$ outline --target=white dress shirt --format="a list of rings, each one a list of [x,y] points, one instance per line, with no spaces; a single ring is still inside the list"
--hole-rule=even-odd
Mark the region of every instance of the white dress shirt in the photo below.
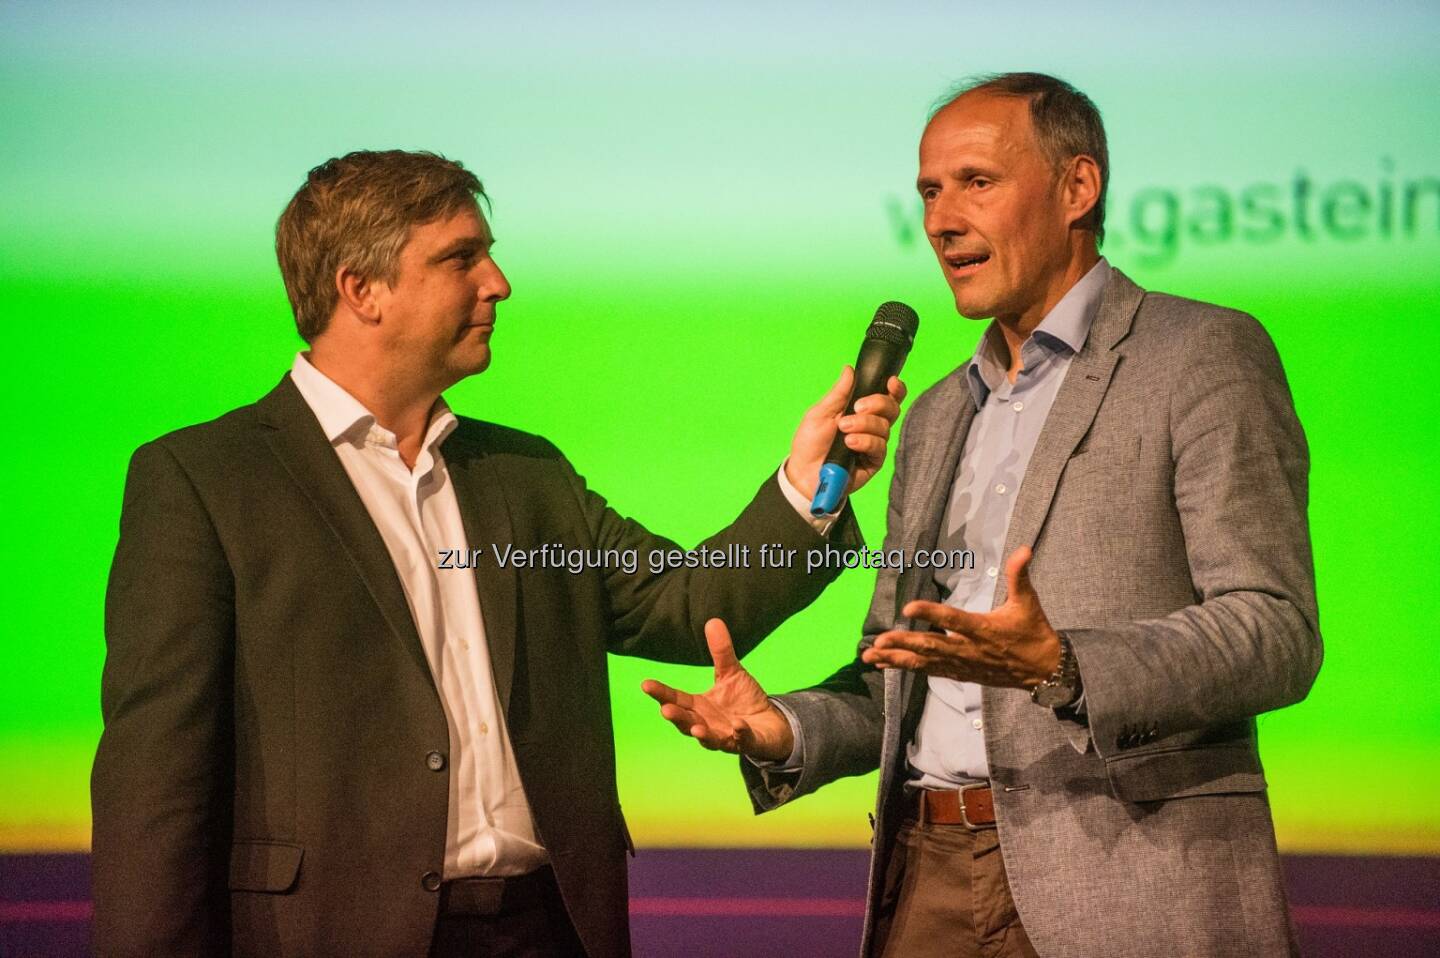
[[[440,445],[459,422],[442,397],[437,400],[413,471],[400,458],[396,438],[356,399],[298,353],[291,368],[292,379],[319,422],[382,537],[400,579],[445,712],[449,730],[450,785],[444,877],[517,875],[532,871],[549,860],[537,836],[494,684],[485,628],[472,569],[439,569],[439,552],[454,549],[467,556],[470,548]],[[827,534],[836,516],[810,517],[807,499],[787,480],[782,463],[777,479],[788,501],[821,535]]]
[[[437,400],[413,471],[400,458],[396,438],[355,398],[309,363],[302,352],[292,364],[291,378],[319,422],[382,537],[401,582],[445,712],[449,730],[449,795],[444,877],[516,875],[532,871],[549,860],[537,836],[498,699],[473,571],[437,568],[440,550],[469,549],[457,499],[439,446],[459,422],[443,399]]]

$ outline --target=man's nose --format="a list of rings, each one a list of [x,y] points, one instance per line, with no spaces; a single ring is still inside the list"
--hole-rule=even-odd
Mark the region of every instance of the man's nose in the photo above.
[[[487,258],[480,265],[483,272],[478,287],[477,294],[482,301],[489,302],[497,302],[508,298],[511,293],[511,287],[505,275],[493,258]]]
[[[942,195],[934,200],[926,209],[924,217],[924,227],[927,235],[935,239],[941,239],[948,235],[962,235],[968,232],[968,220],[958,199],[950,199]]]

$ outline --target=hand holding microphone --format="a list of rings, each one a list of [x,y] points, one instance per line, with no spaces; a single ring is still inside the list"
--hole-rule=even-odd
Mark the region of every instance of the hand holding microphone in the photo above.
[[[785,474],[798,491],[813,500],[811,510],[817,516],[836,512],[844,495],[861,487],[882,467],[891,426],[897,420],[906,389],[898,377],[918,327],[918,318],[912,309],[898,302],[887,302],[878,309],[865,337],[853,372],[848,366],[832,389],[807,412],[795,436]]]

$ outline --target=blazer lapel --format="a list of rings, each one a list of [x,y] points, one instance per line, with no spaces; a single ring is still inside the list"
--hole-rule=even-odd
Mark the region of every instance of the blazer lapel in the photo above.
[[[941,416],[920,438],[910,463],[907,495],[903,506],[909,519],[900,544],[911,551],[934,549],[968,431],[976,411],[966,380],[967,363],[937,386],[941,393],[935,404]],[[907,580],[897,592],[901,604],[915,598],[922,590],[923,572],[919,575],[907,576]],[[945,414],[949,409],[957,412],[953,419]]]
[[[1047,516],[1063,469],[1091,424],[1109,386],[1119,355],[1114,348],[1127,333],[1145,292],[1114,268],[1103,291],[1096,316],[1081,351],[1072,361],[1035,445],[1016,501],[1003,552],[1006,558],[1021,546],[1032,546]],[[1005,602],[1008,584],[1003,577],[997,585],[995,605]]]
[[[908,487],[904,509],[909,518],[900,543],[910,553],[934,548],[964,446],[965,438],[976,411],[966,379],[968,362],[940,383],[937,388],[942,392],[935,403],[941,417],[920,436],[909,465]],[[887,685],[887,707],[898,710],[886,714],[906,715],[917,705],[916,674],[905,670],[892,670],[899,674],[892,687]],[[906,603],[923,595],[928,571],[908,565],[897,588],[896,618]],[[929,627],[905,617],[905,628],[913,630]],[[953,418],[944,414],[950,410],[958,412]]]
[[[482,444],[474,437],[462,434],[466,428],[463,422],[441,446],[448,472],[454,487],[469,547],[491,552],[494,545],[503,546],[514,542],[513,526],[501,476],[493,458],[486,456]],[[512,564],[502,569],[498,562],[487,562],[472,570],[479,596],[494,681],[502,710],[508,717],[516,654],[518,589],[518,575]]]
[[[276,387],[256,404],[261,423],[270,428],[265,437],[274,453],[335,534],[389,628],[433,685],[433,676],[416,629],[402,585],[384,541],[314,415],[287,373]]]

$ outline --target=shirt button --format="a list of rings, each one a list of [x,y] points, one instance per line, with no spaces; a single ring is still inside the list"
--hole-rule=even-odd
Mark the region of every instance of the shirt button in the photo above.
[[[424,889],[431,892],[438,892],[442,883],[442,879],[440,874],[434,871],[426,871],[421,877],[421,884]]]
[[[443,753],[437,750],[433,750],[426,754],[426,765],[432,771],[438,772],[443,770],[446,765],[446,759]]]
[[[998,570],[996,566],[991,566],[986,570],[986,574],[991,577],[996,577],[998,574]]]
[[[1007,490],[1007,486],[1003,483],[999,483],[993,488],[997,494],[1004,494]]]
[[[489,728],[487,723],[482,721],[477,728],[481,735],[488,734]]]
[[[977,730],[983,729],[983,720],[978,718],[972,720],[972,727]]]
[[[1019,412],[1023,411],[1024,405],[1023,401],[1015,401],[1012,406],[1012,407],[1015,412]]]

